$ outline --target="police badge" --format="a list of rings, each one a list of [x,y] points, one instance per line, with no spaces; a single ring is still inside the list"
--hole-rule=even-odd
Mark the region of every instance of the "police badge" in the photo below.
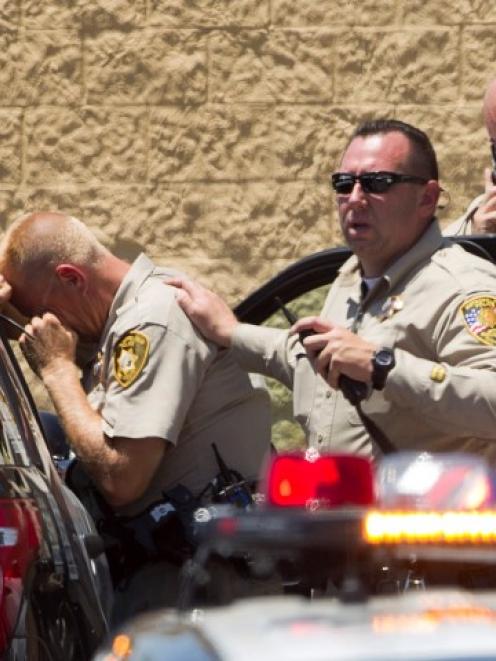
[[[149,339],[144,333],[132,330],[126,333],[118,342],[113,353],[113,359],[114,375],[119,384],[124,388],[128,387],[137,379],[144,367],[147,361],[149,353]]]
[[[480,295],[467,300],[459,307],[463,317],[465,325],[470,334],[474,336],[480,343],[493,346],[496,346],[496,297],[492,296],[480,296]]]
[[[388,298],[384,303],[381,310],[382,313],[379,318],[381,322],[391,318],[398,312],[404,308],[404,302],[401,297],[396,295]]]

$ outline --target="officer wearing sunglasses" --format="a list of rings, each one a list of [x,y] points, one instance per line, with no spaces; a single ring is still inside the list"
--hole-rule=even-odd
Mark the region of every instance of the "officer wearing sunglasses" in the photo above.
[[[442,236],[435,214],[440,189],[436,156],[427,135],[414,127],[396,120],[379,120],[364,123],[356,130],[344,152],[339,168],[331,177],[342,233],[354,254],[343,266],[331,287],[320,316],[301,319],[288,331],[239,323],[222,299],[195,283],[177,280],[179,303],[205,336],[232,350],[232,354],[245,369],[275,377],[292,389],[294,416],[305,429],[309,445],[321,451],[344,451],[377,456],[398,449],[427,450],[467,450],[496,458],[495,428],[496,392],[496,270],[492,264],[468,253]],[[349,396],[349,382],[360,385],[358,402]]]
[[[425,184],[428,180],[422,177],[385,171],[378,171],[376,172],[366,172],[358,175],[344,172],[338,172],[331,175],[331,184],[336,193],[343,195],[350,195],[358,180],[363,191],[367,193],[386,193],[394,184],[404,182]]]
[[[492,167],[486,167],[484,173],[484,193],[476,197],[469,205],[464,213],[456,220],[447,227],[444,233],[448,235],[464,235],[492,233],[496,233],[496,78],[493,78],[487,87],[483,103],[483,115],[489,139],[490,156],[492,163]]]

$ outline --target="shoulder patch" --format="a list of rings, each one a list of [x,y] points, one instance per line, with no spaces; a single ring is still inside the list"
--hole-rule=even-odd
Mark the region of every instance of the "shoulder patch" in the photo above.
[[[129,387],[138,377],[142,371],[147,361],[149,353],[149,339],[144,333],[132,330],[128,332],[120,338],[113,352],[113,365],[114,375],[119,384],[124,388]]]
[[[470,298],[463,302],[459,309],[463,317],[465,325],[469,333],[475,337],[480,343],[493,346],[496,346],[496,296],[476,296]]]

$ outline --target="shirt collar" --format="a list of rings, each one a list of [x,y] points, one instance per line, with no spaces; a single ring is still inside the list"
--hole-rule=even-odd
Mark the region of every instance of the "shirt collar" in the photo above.
[[[446,241],[442,235],[438,222],[434,219],[430,224],[426,230],[408,252],[403,255],[386,270],[384,277],[388,283],[390,289],[396,286],[402,278],[429,259]]]
[[[137,292],[145,280],[155,268],[153,262],[142,252],[135,260],[117,290],[111,305],[108,316],[102,336],[105,337],[109,328],[111,327],[124,308],[133,301]]]
[[[382,280],[386,282],[389,290],[395,287],[402,278],[423,263],[439,249],[448,240],[442,234],[437,220],[434,218],[425,231],[411,248],[391,265],[382,276]],[[357,257],[353,254],[338,271],[344,285],[349,285],[356,284],[357,280],[361,280],[362,276],[360,270],[360,265]],[[373,287],[375,292],[377,287]]]

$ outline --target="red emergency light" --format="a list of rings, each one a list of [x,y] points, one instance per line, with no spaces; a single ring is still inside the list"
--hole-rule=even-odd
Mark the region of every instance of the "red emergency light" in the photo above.
[[[323,455],[311,451],[306,453],[281,454],[274,457],[267,470],[265,484],[265,497],[268,505],[278,507],[303,507],[309,509],[331,508],[345,506],[365,506],[374,504],[374,481],[372,464],[367,458],[344,454]]]

